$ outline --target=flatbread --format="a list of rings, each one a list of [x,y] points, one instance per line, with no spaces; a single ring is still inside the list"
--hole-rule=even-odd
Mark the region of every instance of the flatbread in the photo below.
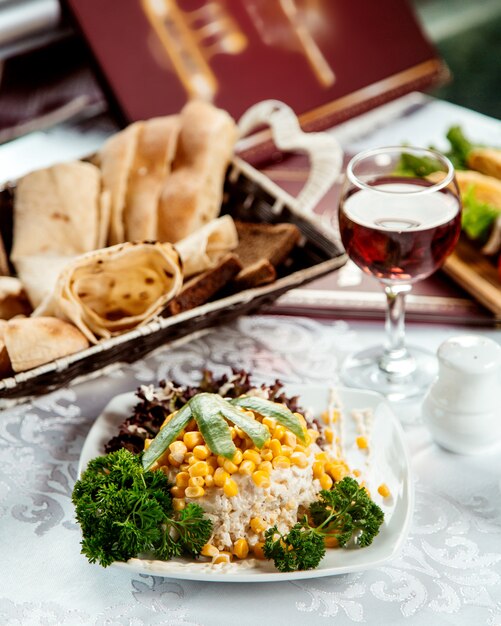
[[[44,255],[35,255],[17,258],[16,267],[18,276],[24,287],[26,293],[33,308],[38,307],[41,303],[53,290],[57,282],[59,276],[64,267],[76,257],[72,256]]]
[[[163,241],[177,242],[219,215],[222,199],[224,176],[232,155],[237,137],[237,128],[232,118],[224,111],[215,107],[209,103],[200,101],[190,101],[181,112],[181,128],[171,174],[167,178],[160,194],[158,210],[158,240]]]
[[[160,193],[166,178],[170,171],[175,152],[180,126],[180,119],[178,115],[148,119],[140,127],[135,155],[128,180],[126,200],[124,214],[125,240],[130,241],[157,240],[157,210]]]
[[[100,189],[100,173],[98,168],[90,163],[80,162],[68,162],[32,172],[20,179],[15,192],[13,246],[11,257],[14,263],[21,257],[46,254],[71,255],[80,254],[95,249],[98,237],[98,212]]]
[[[137,122],[110,137],[104,144],[99,152],[98,159],[101,170],[103,189],[110,192],[110,213],[109,244],[113,245],[125,241],[124,212],[126,200],[128,180],[135,156],[139,133],[144,122]]]
[[[160,313],[168,301],[180,291],[183,281],[179,256],[172,245],[156,243],[126,243],[92,252],[77,258],[64,268],[59,277],[53,292],[34,312],[35,316],[53,315],[71,322],[93,343],[131,329],[147,322]]]
[[[225,215],[210,222],[193,233],[175,244],[182,260],[183,274],[185,278],[189,277],[213,267],[229,252],[238,246],[238,235],[235,224],[231,216]]]
[[[16,373],[28,370],[61,357],[69,355],[84,349],[89,345],[87,340],[79,330],[67,322],[51,317],[17,318],[9,321],[3,331],[3,339],[12,368]]]

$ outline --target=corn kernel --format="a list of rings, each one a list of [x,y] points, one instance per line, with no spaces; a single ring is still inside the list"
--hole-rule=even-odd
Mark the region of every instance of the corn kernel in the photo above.
[[[187,452],[187,447],[183,442],[179,441],[174,441],[169,445],[169,449],[172,456],[178,463],[182,463]]]
[[[237,437],[241,439],[245,437],[245,433],[240,427],[236,426],[235,427],[235,432],[236,430]]]
[[[358,469],[354,469],[353,471],[353,475],[356,477],[360,477],[361,475],[361,471]]]
[[[152,439],[146,438],[144,441],[144,450],[147,450],[149,447],[152,441]]]
[[[188,482],[188,486],[193,487],[202,487],[206,484],[205,483],[204,477],[200,476],[193,476],[195,477],[190,477]]]
[[[298,467],[302,468],[306,468],[308,465],[308,459],[304,453],[300,452],[293,452],[290,457],[290,460],[292,464]]]
[[[327,537],[325,538],[324,539],[324,544],[326,548],[335,548],[339,547],[339,545],[338,540],[334,537]]]
[[[314,429],[307,429],[307,433],[309,436],[311,441],[314,442],[316,441],[320,434],[318,430]]]
[[[289,446],[284,444],[283,446],[282,444],[282,455],[287,456],[285,457],[290,457],[294,451],[294,449],[293,448]]]
[[[171,488],[170,492],[174,499],[175,498],[183,498],[185,495],[185,488],[177,486],[175,486]]]
[[[260,464],[261,459],[261,455],[257,451],[252,449],[248,449],[243,452],[243,459],[252,461],[256,465]]]
[[[224,563],[230,563],[232,559],[232,555],[228,552],[224,551],[220,551],[219,554],[214,557],[212,561],[213,564]]]
[[[223,487],[226,480],[230,477],[229,473],[225,471],[222,467],[219,467],[215,470],[214,475],[214,484],[219,487]]]
[[[188,483],[190,476],[188,472],[179,472],[176,476],[175,478],[176,486],[184,488],[188,486]]]
[[[263,560],[266,558],[263,551],[264,543],[265,542],[257,542],[252,548],[252,550],[253,554],[256,559]]]
[[[205,461],[210,455],[210,451],[206,445],[196,445],[193,449],[193,456],[198,459],[201,460]]]
[[[271,484],[270,477],[268,473],[264,471],[259,470],[252,473],[252,479],[256,486],[264,488],[269,488]]]
[[[192,431],[197,430],[198,427],[195,419],[193,418],[189,420],[189,421],[185,428],[185,431]]]
[[[261,455],[261,459],[264,461],[271,461],[273,458],[273,452],[269,449],[265,449],[267,450],[262,450]]]
[[[175,467],[179,467],[181,464],[173,455],[169,453],[167,456],[167,463],[172,466]],[[165,463],[162,456],[159,460],[159,462]]]
[[[326,452],[322,452],[315,454],[315,460],[322,461],[328,461],[329,459],[329,458]]]
[[[234,463],[228,459],[226,459],[226,460],[223,464],[223,469],[229,473],[229,474],[233,474],[237,472],[238,472],[238,466]]]
[[[233,553],[237,558],[242,559],[246,558],[249,552],[249,548],[248,543],[245,538],[240,538],[235,541],[233,548]]]
[[[204,445],[204,440],[202,434],[198,431],[190,431],[185,433],[183,437],[183,441],[186,446],[188,450],[192,450],[198,445]]]
[[[227,460],[226,457],[221,456],[223,455],[219,455],[218,454],[217,459],[218,466],[222,467]]]
[[[269,448],[272,452],[274,457],[281,455],[282,451],[282,445],[281,443],[278,439],[274,438],[269,442]]]
[[[206,476],[209,472],[208,468],[208,464],[204,461],[196,461],[189,469],[190,476],[197,476],[201,477]]]
[[[211,455],[206,461],[210,467],[212,467],[214,470],[218,468],[219,467],[217,457],[213,455]]]
[[[286,469],[290,467],[291,463],[289,458],[283,455],[279,455],[281,456],[277,456],[272,460],[272,464],[274,468],[279,469]]]
[[[359,449],[367,449],[368,447],[368,442],[367,437],[363,436],[358,436],[356,439],[356,443]]]
[[[212,474],[209,474],[204,478],[205,482],[205,486],[208,487],[213,487],[214,485],[214,479]]]
[[[240,464],[238,470],[239,473],[243,475],[248,475],[252,474],[253,471],[255,471],[256,467],[255,463],[251,460],[245,459]]]
[[[324,432],[325,438],[328,443],[333,443],[334,436],[333,432],[331,428],[326,428]]]
[[[186,507],[186,503],[184,498],[174,498],[176,497],[172,498],[172,502],[173,510],[176,511],[180,511],[182,510]]]
[[[380,495],[384,498],[388,498],[391,494],[391,493],[388,487],[385,483],[383,483],[379,485],[377,490]]]
[[[234,464],[238,466],[242,462],[243,458],[243,454],[241,450],[237,449],[232,459],[231,460]]]
[[[276,427],[277,423],[275,419],[273,418],[268,417],[264,417],[262,420],[262,424],[266,426],[270,431],[271,434]]]
[[[203,556],[210,557],[214,557],[218,555],[219,551],[216,546],[213,545],[208,543],[204,545],[200,553]]]
[[[288,430],[287,429],[284,435],[283,442],[283,443],[288,446],[294,449],[297,444],[297,439],[295,434]]]
[[[263,461],[259,464],[258,469],[258,470],[263,471],[269,473],[273,470],[273,467],[272,462],[268,461]]]
[[[250,526],[253,531],[257,534],[259,534],[265,530],[266,530],[267,526],[263,519],[262,519],[258,517],[253,517],[250,521]]]
[[[273,437],[281,441],[285,434],[286,430],[286,429],[283,425],[279,424],[275,427],[275,428],[273,432]]]
[[[306,426],[306,422],[305,418],[301,413],[295,412],[294,414],[301,424],[301,425],[305,427]]]
[[[327,463],[325,468],[327,473],[330,474],[335,481],[338,482],[348,475],[349,471],[347,469],[343,464],[339,463]]]
[[[323,475],[325,474],[325,463],[321,461],[315,461],[312,466],[313,474],[314,478],[319,478]]]
[[[234,439],[238,437],[236,429],[234,426],[231,426],[229,430],[230,430],[230,433],[232,440],[236,440]]]
[[[230,477],[231,478],[227,478],[224,484],[223,489],[224,494],[228,497],[233,497],[237,495],[238,493],[238,486],[234,479]]]
[[[203,487],[199,486],[190,486],[186,488],[185,492],[185,496],[188,498],[194,498],[201,497],[205,495],[205,491]]]
[[[332,488],[333,482],[332,478],[327,474],[323,474],[320,478],[320,484],[322,488],[323,489],[328,490]]]

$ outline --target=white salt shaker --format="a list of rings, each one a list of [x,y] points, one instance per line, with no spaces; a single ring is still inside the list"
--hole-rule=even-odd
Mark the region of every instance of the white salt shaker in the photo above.
[[[443,342],[438,349],[439,372],[422,405],[422,416],[434,439],[445,448],[461,454],[475,454],[487,451],[501,444],[501,346],[491,339],[477,335],[464,335],[451,338]]]

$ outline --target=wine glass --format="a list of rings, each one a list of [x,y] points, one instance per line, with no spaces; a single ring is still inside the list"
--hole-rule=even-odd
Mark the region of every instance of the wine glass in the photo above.
[[[349,356],[341,368],[341,378],[348,385],[377,390],[391,400],[399,401],[423,395],[437,373],[437,364],[435,355],[418,347],[407,347],[405,343],[404,322],[404,302],[414,283],[427,277],[437,270],[452,251],[459,237],[461,225],[461,201],[453,166],[446,157],[435,151],[422,148],[401,146],[367,150],[355,156],[348,164],[339,210],[339,225],[342,242],[350,259],[366,273],[372,275],[381,283],[387,298],[386,321],[386,341],[384,345],[373,347]]]

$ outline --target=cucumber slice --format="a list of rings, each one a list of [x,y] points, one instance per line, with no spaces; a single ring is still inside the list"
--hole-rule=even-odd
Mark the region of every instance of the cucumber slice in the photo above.
[[[286,407],[277,403],[255,396],[243,396],[230,400],[231,404],[237,406],[252,410],[263,416],[273,418],[293,433],[305,444],[305,431],[297,416]]]

